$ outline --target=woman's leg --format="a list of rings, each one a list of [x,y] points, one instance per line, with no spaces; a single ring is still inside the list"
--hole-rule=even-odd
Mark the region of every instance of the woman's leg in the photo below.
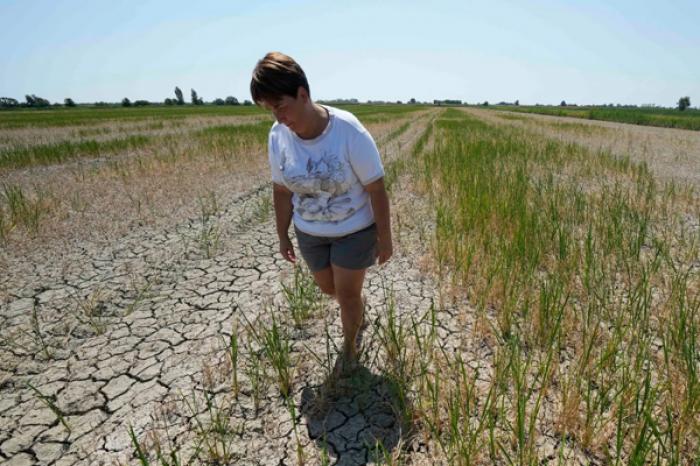
[[[335,290],[334,279],[332,270],[331,266],[330,266],[316,272],[312,272],[315,281],[317,285],[318,285],[322,292],[332,297],[335,297]]]
[[[357,357],[356,337],[362,323],[364,309],[364,305],[362,299],[362,291],[365,274],[367,269],[350,269],[337,266],[333,264],[331,266],[336,298],[341,308],[341,319],[344,336],[344,356],[351,358]]]

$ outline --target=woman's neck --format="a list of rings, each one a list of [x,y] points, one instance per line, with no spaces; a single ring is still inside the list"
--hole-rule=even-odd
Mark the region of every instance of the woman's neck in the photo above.
[[[325,108],[312,102],[307,121],[309,122],[306,128],[296,133],[301,139],[313,139],[322,134],[328,123],[329,115]]]

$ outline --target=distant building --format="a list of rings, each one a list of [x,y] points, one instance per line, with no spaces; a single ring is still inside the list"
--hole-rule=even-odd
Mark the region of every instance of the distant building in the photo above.
[[[443,105],[462,105],[462,101],[460,100],[447,99],[443,100],[437,100],[437,99],[433,101],[433,104],[438,106]]]

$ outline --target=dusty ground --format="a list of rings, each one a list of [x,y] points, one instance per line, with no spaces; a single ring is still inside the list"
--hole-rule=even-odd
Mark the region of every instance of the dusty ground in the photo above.
[[[280,283],[291,267],[279,257],[273,221],[264,201],[270,195],[267,181],[226,199],[222,209],[208,221],[220,228],[219,248],[207,259],[197,240],[204,226],[196,216],[170,225],[138,228],[111,242],[90,242],[49,255],[42,252],[14,258],[0,279],[5,294],[1,309],[3,347],[0,356],[0,456],[9,464],[107,464],[131,458],[133,449],[128,432],[129,424],[145,444],[167,425],[169,430],[164,439],[185,447],[193,442],[195,420],[203,416],[200,408],[187,412],[181,395],[200,393],[204,385],[212,389],[218,403],[224,403],[229,382],[222,360],[221,337],[231,332],[232,323],[266,315],[269,303],[283,304]],[[318,391],[327,374],[308,354],[326,354],[324,330],[328,324],[335,345],[342,341],[337,305],[328,307],[326,318],[315,320],[294,337],[294,355],[299,361],[294,394],[302,442],[311,460],[319,458],[322,431],[336,464],[364,464],[369,453],[364,442],[378,437],[389,450],[397,447],[401,434],[387,380],[382,379],[368,350],[364,378],[372,390],[338,396],[330,409],[319,409]],[[243,432],[232,447],[240,464],[292,464],[296,442],[290,417],[273,385],[266,385],[259,413],[255,414],[245,389],[230,418]],[[387,266],[372,269],[367,281],[371,320],[376,320],[385,309],[387,287],[393,287],[397,306],[403,315],[421,316],[434,300],[435,285],[410,264],[411,251],[404,252],[397,237],[397,255]],[[416,119],[398,141],[379,142],[385,162],[410,148],[427,123],[427,116]],[[70,432],[26,382],[55,403],[70,427]],[[367,348],[377,347],[371,330],[364,341]],[[444,317],[447,333],[452,314]],[[246,387],[246,377],[241,375],[241,387]]]
[[[441,298],[442,284],[433,282],[430,263],[431,209],[403,176],[393,186],[392,201],[395,255],[387,265],[370,269],[366,282],[371,326],[365,334],[363,368],[352,386],[340,386],[330,399],[321,399],[328,378],[327,369],[315,359],[333,356],[342,339],[338,305],[328,303],[321,314],[293,334],[294,381],[293,396],[297,429],[273,382],[263,387],[259,412],[254,407],[251,375],[242,370],[240,377],[241,392],[237,401],[230,400],[231,379],[221,338],[229,336],[235,322],[242,328],[246,319],[268,319],[271,306],[285,307],[281,283],[289,283],[292,268],[277,252],[277,241],[269,204],[270,195],[264,155],[255,176],[242,177],[220,191],[220,208],[203,223],[195,202],[174,210],[169,219],[145,225],[133,224],[114,236],[53,243],[49,249],[27,248],[4,253],[0,290],[0,459],[9,465],[137,464],[128,431],[130,424],[143,446],[153,449],[156,442],[180,446],[185,459],[197,438],[197,421],[210,421],[201,394],[210,392],[214,404],[229,415],[231,429],[239,432],[229,447],[236,464],[296,464],[297,440],[303,447],[307,464],[319,464],[326,444],[333,464],[363,464],[377,461],[368,445],[378,438],[391,453],[409,452],[412,464],[435,464],[430,442],[407,433],[397,415],[398,403],[388,379],[382,375],[378,325],[386,320],[389,288],[402,322],[418,319],[436,304],[440,343],[448,352],[460,347],[470,367],[489,373],[483,362],[492,358],[493,346],[471,337],[475,323],[467,303]],[[612,130],[622,126],[614,147],[646,158],[660,176],[691,181],[697,138],[682,131],[683,142],[657,151],[656,129],[613,124]],[[392,128],[374,128],[385,164],[407,154],[435,112],[414,117],[408,130],[395,140],[384,139]],[[539,456],[555,463],[561,444],[546,432],[537,443]],[[590,464],[583,452],[563,448],[565,464]],[[26,381],[51,400],[65,416],[70,432]],[[504,123],[494,112],[474,110],[476,117]],[[674,130],[664,130],[657,137],[668,142],[679,137]],[[252,353],[242,346],[241,359],[244,367]],[[326,345],[326,327],[330,330],[331,355]],[[687,164],[683,170],[674,168],[677,159]],[[199,403],[196,407],[186,404],[194,395]],[[191,179],[206,182],[206,172]],[[551,129],[559,138],[568,131]]]

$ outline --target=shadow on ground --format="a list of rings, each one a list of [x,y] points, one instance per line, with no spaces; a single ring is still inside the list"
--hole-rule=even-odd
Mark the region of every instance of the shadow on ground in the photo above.
[[[401,388],[387,376],[374,374],[362,365],[338,378],[330,377],[318,387],[306,387],[301,392],[301,412],[307,422],[309,436],[316,444],[322,452],[327,452],[329,464],[334,457],[336,465],[349,465],[373,463],[382,463],[394,452],[400,441],[404,444],[408,443],[410,420],[413,416],[411,407],[401,398]]]

